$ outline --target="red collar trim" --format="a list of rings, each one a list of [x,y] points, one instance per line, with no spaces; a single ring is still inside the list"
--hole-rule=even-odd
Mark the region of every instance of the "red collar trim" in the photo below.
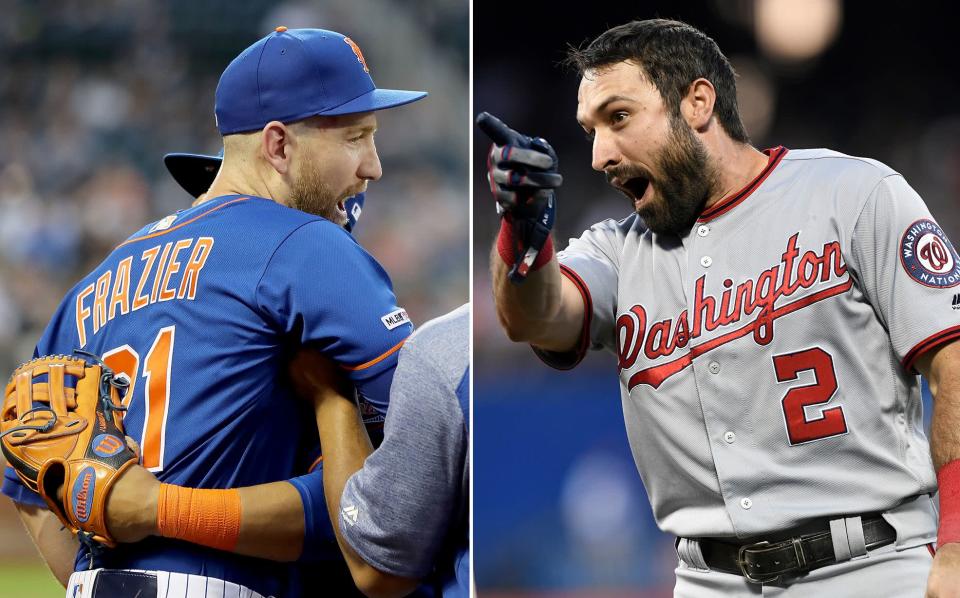
[[[731,210],[742,202],[757,189],[776,167],[789,150],[781,146],[762,151],[769,157],[767,166],[753,180],[740,190],[716,203],[702,212],[697,222],[705,222],[713,219]]]

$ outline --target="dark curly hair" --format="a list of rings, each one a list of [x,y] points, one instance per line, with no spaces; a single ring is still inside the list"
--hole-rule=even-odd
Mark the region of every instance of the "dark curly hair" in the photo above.
[[[652,19],[631,22],[609,29],[583,48],[570,47],[565,64],[576,69],[581,76],[588,70],[600,69],[625,61],[635,61],[658,90],[674,116],[679,117],[680,101],[687,93],[692,82],[701,77],[711,82],[717,92],[714,111],[720,124],[729,136],[737,142],[750,143],[739,114],[736,96],[735,72],[728,60],[713,40],[701,31],[683,22],[664,19]]]

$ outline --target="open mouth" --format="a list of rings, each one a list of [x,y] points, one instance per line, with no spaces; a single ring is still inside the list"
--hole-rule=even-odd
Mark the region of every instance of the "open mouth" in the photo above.
[[[338,212],[342,213],[342,214],[346,215],[346,211],[345,202],[344,200],[339,200],[336,205]]]
[[[623,180],[613,180],[614,186],[630,199],[633,203],[635,209],[639,208],[648,194],[651,190],[650,180],[642,176],[638,176]]]

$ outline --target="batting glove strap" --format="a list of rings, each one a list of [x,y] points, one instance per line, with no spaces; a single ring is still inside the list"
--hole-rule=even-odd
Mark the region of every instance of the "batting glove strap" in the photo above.
[[[960,542],[960,459],[952,461],[941,467],[937,475],[939,489],[940,511],[940,523],[937,543],[938,547],[950,543]]]
[[[510,277],[515,280],[525,278],[529,272],[538,270],[550,261],[554,255],[553,243],[549,228],[539,227],[529,221],[517,221],[506,213],[501,221],[501,226],[497,240],[497,249],[500,256],[507,265],[511,267]],[[530,260],[531,249],[536,252]],[[531,236],[537,237],[531,240]]]

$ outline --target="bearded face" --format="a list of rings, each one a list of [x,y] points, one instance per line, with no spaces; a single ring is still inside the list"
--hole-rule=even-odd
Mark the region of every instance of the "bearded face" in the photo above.
[[[291,173],[293,178],[290,187],[289,206],[305,212],[320,216],[338,225],[344,225],[348,219],[344,203],[346,199],[366,190],[367,182],[378,180],[382,172],[374,140],[377,124],[376,115],[372,112],[331,117],[321,116],[309,118],[290,127],[297,134],[298,159]]]
[[[671,120],[670,134],[666,144],[653,161],[659,174],[654,174],[637,164],[625,163],[609,169],[606,173],[608,182],[620,181],[615,186],[626,195],[651,231],[658,234],[683,234],[691,228],[711,195],[715,193],[718,184],[716,169],[710,162],[705,148],[682,119],[677,116]]]
[[[338,193],[324,179],[319,166],[315,160],[311,158],[305,161],[291,189],[291,207],[315,215],[320,216],[340,226],[346,225],[347,217],[343,202],[349,195],[341,197],[342,193]]]
[[[710,198],[719,190],[719,174],[700,138],[681,114],[679,106],[669,106],[638,64],[629,60],[584,71],[578,92],[577,120],[592,141],[591,167],[605,173],[609,183],[628,197],[633,207],[653,232],[661,234],[682,234],[690,229]]]

